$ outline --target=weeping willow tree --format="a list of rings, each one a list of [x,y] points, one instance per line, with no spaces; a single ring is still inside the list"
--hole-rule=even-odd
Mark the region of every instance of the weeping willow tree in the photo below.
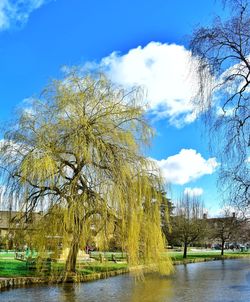
[[[34,234],[34,245],[42,252],[46,250],[48,238],[54,238],[60,234],[64,246],[69,248],[66,264],[66,273],[76,273],[76,263],[79,247],[84,245],[91,234],[98,233],[104,244],[108,242],[114,226],[119,224],[123,250],[128,254],[129,265],[143,264],[148,267],[153,266],[165,272],[171,268],[169,260],[162,262],[162,253],[164,249],[164,242],[160,225],[160,208],[162,196],[162,182],[152,162],[143,156],[142,150],[152,137],[153,132],[145,120],[141,92],[138,88],[128,92],[114,85],[104,76],[80,76],[77,72],[73,72],[64,79],[52,82],[44,91],[40,98],[34,100],[30,108],[22,111],[19,115],[16,124],[6,131],[0,148],[1,176],[6,188],[5,194],[11,199],[18,203],[18,207],[28,214],[42,209],[44,214],[37,224]],[[50,243],[49,248],[56,249],[57,244]]]

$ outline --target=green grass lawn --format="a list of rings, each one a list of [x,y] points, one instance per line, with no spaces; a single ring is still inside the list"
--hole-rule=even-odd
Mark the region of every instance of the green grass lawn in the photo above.
[[[28,269],[25,262],[19,261],[14,259],[6,260],[2,260],[0,257],[0,277],[21,277],[36,276],[39,274],[33,269]],[[125,263],[113,263],[109,262],[105,263],[100,263],[96,262],[98,263],[82,263],[77,265],[77,269],[80,273],[88,275],[88,274],[95,273],[111,271],[127,268],[127,264]],[[52,271],[54,274],[59,273],[63,270],[64,266],[64,264],[56,264],[52,266]]]
[[[11,252],[7,253],[0,252],[0,277],[20,277],[37,276],[39,273],[35,270],[33,265],[33,269],[28,268],[25,261],[15,260],[15,253]],[[80,273],[88,275],[88,274],[95,273],[113,271],[115,270],[124,269],[127,267],[127,263],[117,263],[106,261],[103,264],[97,261],[93,263],[91,262],[79,262],[77,265],[77,269]],[[51,271],[55,274],[59,274],[64,268],[64,263],[52,263],[52,267]],[[111,259],[111,253],[104,256]],[[116,258],[119,258],[120,253],[118,253]]]
[[[21,261],[14,259],[15,255],[16,254],[12,252],[6,253],[0,252],[0,277],[7,277],[36,276],[41,274],[35,270],[33,265],[33,269],[29,269],[26,265],[26,262]],[[128,268],[126,263],[115,263],[110,261],[106,261],[103,263],[97,262],[78,262],[77,267],[78,272],[87,275],[94,273],[105,272]],[[187,259],[202,259],[209,258],[220,257],[220,250],[216,251],[206,251],[208,252],[200,251],[189,251]],[[225,259],[232,257],[250,257],[250,252],[239,252],[225,251]],[[52,268],[51,270],[54,274],[62,272],[64,268],[64,263],[52,263]],[[169,252],[167,253],[173,261],[183,261],[182,252]],[[124,254],[120,253],[104,253],[104,257],[108,260],[112,258],[112,254],[114,254],[117,260],[124,260]],[[100,252],[95,252],[92,256],[98,257]],[[49,274],[46,271],[45,274]]]
[[[0,259],[7,259],[5,258],[13,259],[15,257],[15,253],[11,251],[12,252],[0,252]]]
[[[188,251],[187,255],[187,259],[194,259],[209,258],[220,257],[221,251],[219,250],[212,250],[214,251],[209,251],[203,252],[205,251],[200,251],[196,252]],[[237,257],[245,257],[249,256],[250,258],[250,252],[241,252],[235,251],[235,252],[228,250],[230,251],[225,250],[227,251],[224,251],[224,258]],[[171,258],[173,260],[179,261],[183,260],[183,252],[170,252],[169,250],[168,254]]]
[[[125,263],[117,263],[107,262],[105,263],[90,263],[80,264],[78,267],[78,271],[84,274],[98,273],[103,272],[113,271],[127,268],[127,264]]]
[[[26,262],[18,261],[12,258],[12,259],[5,260],[7,259],[2,259],[0,255],[0,277],[12,277],[31,276],[35,276],[36,274],[34,270],[29,270],[26,265]]]

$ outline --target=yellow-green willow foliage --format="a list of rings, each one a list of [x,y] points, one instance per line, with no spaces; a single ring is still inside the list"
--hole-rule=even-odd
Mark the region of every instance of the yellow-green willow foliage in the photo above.
[[[170,261],[163,257],[164,241],[161,230],[160,209],[162,198],[162,183],[157,171],[152,163],[142,155],[142,148],[148,144],[153,134],[145,119],[142,103],[142,93],[140,89],[134,89],[129,92],[115,86],[104,76],[81,76],[77,73],[71,73],[64,80],[52,82],[44,91],[40,98],[33,100],[32,106],[21,113],[13,128],[6,132],[4,140],[1,145],[0,157],[2,169],[2,176],[5,182],[8,194],[26,211],[43,210],[44,217],[37,221],[34,243],[39,250],[45,252],[47,248],[54,249],[58,255],[59,244],[70,248],[66,264],[66,272],[74,272],[76,267],[76,259],[79,248],[83,249],[88,239],[97,236],[100,246],[107,248],[115,228],[119,228],[123,251],[127,253],[129,264],[134,266],[139,264],[165,272],[171,268]]]

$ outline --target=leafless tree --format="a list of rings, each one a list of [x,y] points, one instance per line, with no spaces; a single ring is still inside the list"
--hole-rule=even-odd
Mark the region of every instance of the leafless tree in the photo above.
[[[221,253],[222,257],[224,254],[225,243],[235,242],[239,241],[239,238],[242,238],[239,233],[245,232],[247,224],[246,225],[247,221],[244,217],[236,215],[236,213],[231,213],[226,208],[220,217],[216,218],[212,218],[207,220],[209,227],[209,234],[210,239],[218,240],[220,242],[221,248]]]
[[[250,7],[248,1],[244,0],[233,0],[229,1],[224,1],[226,5],[232,8],[229,20],[223,20],[218,16],[210,27],[200,27],[194,31],[190,45],[192,53],[198,60],[197,68],[199,75],[199,91],[194,101],[199,109],[203,112],[212,138],[211,143],[213,150],[217,152],[219,158],[221,163],[221,173],[220,177],[221,183],[228,200],[232,203],[238,205],[242,209],[249,206],[250,200],[250,175],[249,171],[250,159],[250,59]]]
[[[194,196],[184,195],[175,205],[175,214],[172,218],[172,236],[181,243],[182,243],[184,247],[183,258],[187,258],[187,249],[189,245],[203,238],[205,233],[206,227],[206,221],[203,219],[204,209],[202,202],[198,198]]]

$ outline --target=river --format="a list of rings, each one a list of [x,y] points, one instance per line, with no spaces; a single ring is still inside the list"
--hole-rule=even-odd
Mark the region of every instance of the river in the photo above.
[[[27,288],[23,288],[13,289],[0,293],[0,301],[3,302],[91,302],[120,302],[184,302],[246,302],[250,301],[250,259],[231,260],[217,261],[175,266],[175,273],[168,277],[161,277],[157,275],[151,275],[146,277],[144,282],[136,280],[134,277],[128,274],[87,283],[76,284],[54,285],[49,286],[43,285],[39,285]]]

